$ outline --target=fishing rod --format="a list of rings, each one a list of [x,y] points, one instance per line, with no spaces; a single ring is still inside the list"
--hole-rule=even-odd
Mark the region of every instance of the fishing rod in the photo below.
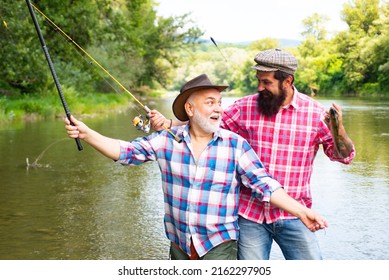
[[[54,80],[57,90],[63,106],[66,115],[72,126],[73,125],[74,127],[74,123],[69,119],[71,115],[61,88],[57,75],[52,62],[49,52],[42,34],[36,17],[30,1],[26,0],[27,5],[35,27],[45,55],[47,61]],[[83,150],[83,147],[79,138],[75,138],[76,143],[79,151]]]
[[[221,51],[218,46],[214,39],[211,37],[210,38],[211,40],[218,50],[226,62],[228,63],[227,59],[226,58]]]
[[[74,45],[81,51],[96,65],[115,82],[141,106],[147,114],[145,119],[141,114],[133,119],[133,125],[137,128],[135,129],[141,130],[148,133],[150,129],[150,124],[148,115],[151,110],[147,106],[143,104],[124,86],[112,75],[96,60],[66,33],[49,18],[33,4],[30,5],[42,16],[54,27],[59,31]],[[180,143],[182,139],[175,135],[170,129],[163,125],[163,129],[167,130],[169,134],[173,136],[176,141]],[[25,0],[29,2],[31,1]]]

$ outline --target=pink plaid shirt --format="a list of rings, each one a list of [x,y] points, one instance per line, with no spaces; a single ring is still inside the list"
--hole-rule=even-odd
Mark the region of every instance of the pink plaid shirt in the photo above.
[[[259,114],[257,107],[258,94],[251,95],[240,99],[224,110],[222,127],[238,133],[246,139],[258,155],[268,172],[282,185],[289,195],[307,207],[312,207],[312,199],[310,189],[310,180],[313,168],[313,163],[320,144],[323,145],[324,153],[332,160],[349,164],[355,156],[355,147],[346,159],[335,158],[333,151],[334,145],[330,131],[324,122],[325,107],[309,97],[295,90],[292,102],[280,110],[275,116],[267,117]],[[257,200],[250,190],[243,188],[241,190],[239,214],[250,221],[271,223],[281,219],[292,219],[296,217],[284,211],[274,207],[269,203],[262,203]]]

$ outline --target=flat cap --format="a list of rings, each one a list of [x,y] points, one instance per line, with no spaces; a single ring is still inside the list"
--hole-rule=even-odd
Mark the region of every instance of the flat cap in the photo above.
[[[270,72],[276,71],[278,70],[286,73],[292,75],[294,75],[298,65],[297,59],[291,54],[278,48],[274,49],[271,49],[259,52],[254,59],[257,64],[251,67],[259,71]]]

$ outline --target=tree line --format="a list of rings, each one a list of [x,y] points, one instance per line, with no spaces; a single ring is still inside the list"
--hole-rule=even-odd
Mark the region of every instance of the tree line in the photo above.
[[[187,15],[166,18],[158,17],[154,8],[155,3],[151,0],[90,0],[86,1],[60,0],[37,0],[32,2],[40,11],[50,19],[80,46],[87,51],[115,77],[119,80],[126,81],[126,85],[132,89],[152,88],[157,85],[165,85],[167,81],[167,71],[178,63],[177,50],[193,45],[202,34],[201,30],[192,24]],[[0,56],[0,94],[45,92],[52,83],[50,74],[25,1],[5,1],[0,8],[1,25],[0,30],[1,51]],[[101,77],[101,71],[91,71],[91,61],[75,47],[40,14],[36,13],[49,51],[56,68],[61,70],[56,72],[63,85],[71,85],[80,90],[88,90],[105,91],[107,86],[104,81],[107,77]]]
[[[220,49],[227,61],[212,44],[201,39],[204,32],[191,21],[190,14],[165,18],[157,16],[154,0],[92,0],[86,1],[60,0],[37,0],[32,2],[37,7],[98,61],[131,91],[148,94],[151,90],[163,88],[176,91],[190,76],[207,73],[214,82],[228,83],[233,91],[244,93],[256,92],[255,74],[251,68],[255,54],[261,50],[280,46],[279,40],[267,38],[259,40],[246,46],[240,46],[232,44],[219,44]],[[327,18],[319,14],[314,14],[304,20],[303,40],[298,46],[286,48],[298,58],[299,66],[294,83],[301,92],[340,95],[347,94],[362,95],[389,94],[389,2],[376,0],[354,0],[344,5],[340,16],[348,25],[348,30],[329,35],[326,29]],[[53,90],[52,78],[48,68],[25,2],[21,1],[8,1],[0,6],[0,42],[1,46],[0,59],[0,96],[14,96],[32,94],[50,94]],[[110,92],[115,86],[91,61],[41,16],[37,15],[38,19],[61,83],[66,87],[74,88],[78,91]]]
[[[186,62],[178,71],[174,83],[176,90],[186,77],[206,71],[216,81],[229,84],[232,91],[244,94],[256,92],[257,83],[255,73],[251,67],[254,63],[254,57],[261,50],[280,47],[289,51],[297,57],[299,64],[295,79],[295,84],[299,90],[308,94],[330,95],[334,96],[347,95],[360,96],[389,95],[389,3],[376,0],[354,0],[344,5],[343,9],[339,15],[348,26],[348,30],[330,34],[326,29],[328,18],[319,14],[314,14],[304,19],[302,35],[303,39],[298,46],[282,46],[282,41],[272,38],[262,39],[243,47],[239,47],[229,44],[218,44],[220,49],[227,61],[219,54],[217,49],[210,43],[205,46],[197,47],[194,52],[195,59],[188,54]]]

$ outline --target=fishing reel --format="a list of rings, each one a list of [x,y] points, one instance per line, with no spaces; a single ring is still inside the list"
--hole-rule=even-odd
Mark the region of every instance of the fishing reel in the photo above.
[[[148,115],[147,115],[145,119],[141,114],[134,118],[132,122],[136,129],[139,130],[140,130],[146,133],[149,133],[150,129],[150,123]]]

